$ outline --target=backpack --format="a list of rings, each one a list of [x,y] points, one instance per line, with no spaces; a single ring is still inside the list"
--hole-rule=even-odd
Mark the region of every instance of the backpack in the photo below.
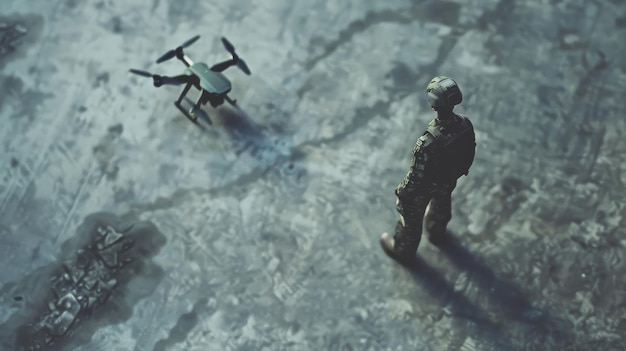
[[[451,127],[451,133],[443,134],[437,126],[429,126],[426,132],[432,135],[435,140],[431,143],[433,150],[433,154],[431,158],[430,170],[427,170],[434,182],[448,182],[455,181],[463,175],[467,175],[474,159],[475,153],[475,135],[472,123],[466,116],[458,115],[461,119],[461,123]]]

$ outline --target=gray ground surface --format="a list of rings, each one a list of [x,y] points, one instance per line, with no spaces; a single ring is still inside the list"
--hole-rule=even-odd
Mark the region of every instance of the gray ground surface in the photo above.
[[[436,1],[233,0],[229,1],[82,1],[4,0],[0,1],[0,281],[0,350],[18,350],[17,328],[34,322],[46,309],[51,271],[68,259],[89,230],[84,221],[100,220],[120,228],[132,223],[154,229],[155,237],[165,239],[145,254],[150,262],[117,288],[107,304],[73,326],[73,333],[51,349],[111,350],[622,350],[626,342],[625,222],[626,84],[626,3],[620,0]],[[437,73],[455,77],[466,95],[458,111],[472,117],[477,133],[477,157],[469,177],[459,180],[450,228],[459,243],[441,251],[424,240],[419,250],[421,267],[411,271],[389,260],[378,247],[379,233],[392,229],[395,219],[393,189],[406,172],[413,144],[433,115],[426,104],[424,86]],[[233,42],[254,73],[249,77],[232,67],[227,72],[240,107],[204,108],[216,124],[203,130],[187,121],[172,104],[180,92],[178,87],[153,88],[149,80],[127,73],[131,67],[174,76],[185,68],[177,61],[154,65],[156,57],[198,33],[202,39],[186,51],[193,60],[214,63],[229,57],[218,40],[223,34]]]

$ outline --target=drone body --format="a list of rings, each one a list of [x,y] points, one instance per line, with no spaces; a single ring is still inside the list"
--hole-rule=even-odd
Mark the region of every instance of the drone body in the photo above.
[[[221,38],[222,43],[227,51],[232,55],[232,59],[221,62],[210,67],[206,63],[200,62],[194,63],[183,51],[184,48],[189,46],[199,39],[199,34],[184,43],[175,49],[169,51],[156,60],[157,64],[171,59],[175,57],[184,63],[187,67],[186,74],[172,77],[158,75],[143,71],[130,68],[130,72],[141,76],[153,78],[153,83],[155,87],[159,87],[163,85],[179,85],[186,84],[182,92],[179,97],[174,103],[177,108],[189,119],[193,122],[197,123],[196,111],[199,111],[200,107],[210,101],[211,107],[217,107],[227,101],[232,105],[236,105],[236,100],[232,100],[227,94],[231,91],[232,85],[226,76],[220,72],[233,65],[238,66],[242,71],[248,75],[251,73],[247,65],[235,52],[234,46],[224,37]],[[197,101],[188,111],[183,108],[181,104],[192,86],[201,91],[200,96]],[[206,120],[211,123],[210,118]]]
[[[201,63],[195,63],[188,68],[191,73],[198,77],[200,81],[199,84],[202,89],[211,94],[216,94],[220,95],[229,93],[232,87],[230,82],[222,73],[213,71],[205,63],[199,62]]]

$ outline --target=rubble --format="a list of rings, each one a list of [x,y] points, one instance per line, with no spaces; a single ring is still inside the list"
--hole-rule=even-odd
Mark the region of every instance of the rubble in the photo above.
[[[0,59],[4,56],[12,52],[21,44],[23,39],[28,33],[28,29],[21,24],[17,23],[12,23],[5,21],[0,21]]]
[[[25,350],[33,351],[40,350],[52,345],[62,338],[69,337],[82,319],[88,318],[105,304],[118,284],[117,275],[132,259],[126,254],[133,245],[134,241],[124,236],[131,228],[119,232],[110,225],[96,227],[95,234],[90,242],[76,252],[75,257],[70,260],[66,260],[62,267],[51,279],[51,288],[54,298],[48,302],[48,311],[39,317],[38,321],[32,325],[31,332],[30,344],[24,346]]]

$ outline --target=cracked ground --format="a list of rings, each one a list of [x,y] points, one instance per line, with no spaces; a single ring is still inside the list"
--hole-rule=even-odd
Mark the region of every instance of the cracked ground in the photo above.
[[[29,1],[3,0],[0,6],[0,298],[0,350],[21,350],[28,343],[15,336],[47,311],[52,271],[72,260],[95,220],[119,228],[131,226],[153,232],[159,245],[145,245],[148,262],[117,286],[107,303],[75,322],[67,335],[56,339],[50,350],[486,350],[623,350],[626,343],[626,236],[626,137],[626,53],[622,42],[626,32],[626,2],[621,0],[380,1],[278,0]],[[453,76],[465,95],[456,111],[471,117],[477,133],[477,155],[469,176],[461,178],[453,195],[452,244],[439,249],[424,239],[418,251],[418,266],[410,270],[388,259],[379,247],[378,237],[396,224],[394,189],[408,169],[412,147],[434,115],[426,102],[425,85],[435,75]],[[199,33],[200,40],[184,51],[192,60],[212,64],[230,58],[218,39],[225,35],[253,71],[250,77],[233,67],[226,71],[238,106],[203,107],[214,125],[192,125],[173,105],[181,87],[153,87],[150,80],[127,72],[130,67],[164,75],[179,75],[185,67],[175,60],[156,65],[155,58]]]

